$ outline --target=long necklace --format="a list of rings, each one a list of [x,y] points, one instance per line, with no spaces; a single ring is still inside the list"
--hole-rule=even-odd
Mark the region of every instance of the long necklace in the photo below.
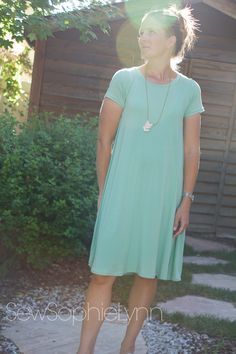
[[[143,127],[144,132],[149,132],[152,127],[156,125],[157,125],[160,120],[162,116],[162,115],[166,102],[170,87],[171,83],[171,76],[170,79],[169,77],[170,81],[168,85],[167,93],[165,98],[164,103],[159,119],[155,122],[154,123],[150,122],[149,117],[149,103],[148,99],[147,84],[146,65],[145,68],[145,76],[144,74],[145,80],[145,84],[146,98],[147,116],[148,117]]]

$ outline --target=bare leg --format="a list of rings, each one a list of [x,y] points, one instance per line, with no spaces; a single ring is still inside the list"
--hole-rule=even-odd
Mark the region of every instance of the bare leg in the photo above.
[[[76,354],[93,354],[96,341],[100,328],[105,318],[106,312],[105,314],[106,308],[110,306],[112,293],[112,287],[115,280],[117,276],[108,276],[93,274],[86,292],[86,297],[84,307],[83,319],[81,331],[79,348]]]
[[[128,303],[128,312],[129,318],[125,336],[121,344],[120,354],[134,353],[135,347],[135,341],[142,327],[144,321],[149,313],[149,310],[156,293],[157,282],[157,278],[152,279],[140,277],[139,275],[135,275],[134,282],[130,292]]]

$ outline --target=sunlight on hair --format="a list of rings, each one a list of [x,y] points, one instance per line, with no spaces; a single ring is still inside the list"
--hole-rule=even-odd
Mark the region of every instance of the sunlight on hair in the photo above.
[[[125,11],[127,16],[135,28],[139,28],[141,20],[145,13],[152,10],[156,10],[160,9],[167,8],[170,6],[170,1],[166,0],[158,0],[160,1],[152,0],[146,0],[148,1],[143,1],[137,2],[129,1],[125,3]],[[176,0],[175,3],[178,8],[180,8],[182,3],[181,0]]]

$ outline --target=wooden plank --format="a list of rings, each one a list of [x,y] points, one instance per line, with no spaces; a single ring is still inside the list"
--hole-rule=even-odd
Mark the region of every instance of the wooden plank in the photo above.
[[[218,183],[220,179],[220,174],[219,172],[209,171],[209,172],[202,169],[200,169],[198,174],[197,183],[200,182],[211,182]]]
[[[234,217],[230,218],[230,217],[219,216],[218,214],[217,221],[217,226],[221,226],[225,227],[228,226],[226,227],[236,228],[236,218]]]
[[[43,81],[44,72],[44,68],[46,48],[46,41],[42,41],[36,40],[35,45],[35,50],[33,67],[32,76],[32,81],[30,91],[29,106],[27,119],[30,119],[31,116],[39,111],[40,97],[41,93],[41,89]]]
[[[100,111],[91,105],[90,106],[86,105],[86,106],[81,103],[83,103],[81,100],[81,102],[76,109],[73,109],[69,107],[63,107],[56,105],[50,103],[49,105],[40,105],[39,110],[39,112],[43,112],[47,111],[48,112],[52,112],[60,114],[61,113],[65,114],[65,116],[73,116],[79,113],[87,112],[92,113],[95,115],[98,115]]]
[[[235,228],[231,228],[226,226],[220,227],[222,226],[217,226],[216,231],[216,236],[219,236],[217,235],[221,236],[223,234],[228,234],[232,236],[235,236],[236,239],[236,230]]]
[[[222,106],[224,105],[206,103],[207,99],[207,94],[205,99],[205,96],[204,99],[204,106],[206,111],[208,115],[210,115],[214,117],[215,115],[217,116],[226,117],[224,118],[229,118],[231,114],[232,108],[233,107],[227,106]],[[205,114],[201,115],[204,116],[204,115]]]
[[[201,166],[200,166],[203,171],[209,171],[214,172],[212,171],[219,172],[220,174],[222,166],[222,162],[216,161],[203,160],[201,157]]]
[[[193,223],[200,226],[202,224],[209,225],[213,225],[214,221],[214,215],[206,214],[197,214],[191,213],[190,220],[191,220],[191,224]],[[197,226],[196,230],[198,230],[198,226]]]
[[[191,58],[196,58],[203,59],[211,61],[216,61],[220,62],[236,64],[236,53],[234,50],[228,51],[223,51],[220,49],[208,48],[206,51],[206,48],[201,48],[196,46],[194,50],[192,52],[188,53],[188,57]]]
[[[235,151],[232,151],[230,150],[227,156],[227,160],[226,158],[227,163],[232,164],[236,164],[236,156]]]
[[[209,183],[203,182],[198,181],[198,182],[195,187],[195,191],[198,193],[202,193],[217,194],[218,190],[218,183],[213,183],[207,182]]]
[[[53,50],[65,50],[69,52],[74,52],[79,53],[77,52],[85,51],[89,54],[97,53],[102,54],[109,55],[113,55],[117,48],[117,36],[113,36],[110,40],[103,41],[99,38],[98,40],[91,41],[86,43],[75,41],[68,40],[68,38],[64,39],[54,37],[54,38],[48,37],[48,46],[52,47]],[[128,33],[126,37],[122,41],[122,50],[129,51],[137,52],[139,48],[138,45],[138,40],[134,41],[134,34]]]
[[[195,189],[196,196],[196,200],[197,198],[198,203],[202,204],[211,205],[213,207],[215,206],[216,202],[216,194],[209,194],[207,193],[203,194],[199,192],[201,191],[196,191]]]
[[[202,2],[207,5],[212,7],[221,12],[235,19],[236,19],[236,3],[232,0],[203,0]]]
[[[200,214],[206,214],[213,215],[215,212],[215,210],[213,206],[209,204],[203,204],[198,202],[197,200],[197,196],[195,193],[195,198],[194,202],[191,207],[191,213]]]
[[[225,92],[223,86],[222,89],[221,93],[219,92],[214,92],[212,88],[216,85],[216,82],[210,81],[207,80],[204,85],[199,81],[201,80],[197,80],[202,89],[203,103],[212,104],[212,105],[217,104],[223,106],[229,107],[231,110],[232,106],[233,96],[232,91],[234,89],[234,85],[229,85],[231,86],[230,90],[228,87]],[[204,87],[205,85],[207,88],[207,96]],[[220,83],[219,86],[221,86]]]
[[[99,93],[97,89],[96,91],[95,88],[90,88],[82,87],[78,86],[76,89],[73,87],[66,85],[59,85],[52,83],[44,83],[42,90],[42,95],[47,95],[49,94],[64,97],[82,99],[87,99],[95,101],[100,101],[102,98],[104,94],[103,92]]]
[[[64,60],[68,62],[68,66],[72,62],[77,62],[79,57],[79,59],[80,63],[87,64],[92,64],[96,63],[98,67],[99,66],[110,66],[111,69],[115,66],[121,66],[121,62],[118,57],[114,54],[113,56],[101,54],[93,53],[93,55],[88,55],[87,51],[80,52],[80,51],[76,49],[72,52],[63,51],[63,52],[59,49],[53,49],[49,47],[47,51],[47,58],[55,60],[57,60],[57,58],[60,58],[60,60]],[[130,57],[126,56],[122,57],[123,61],[128,63],[130,59]]]
[[[197,4],[202,3],[202,0],[182,0],[183,4],[185,5],[189,4],[188,5],[190,4],[193,5]]]
[[[205,142],[206,141],[213,139],[215,143],[215,140],[226,142],[225,141],[227,137],[227,129],[219,128],[219,127],[215,125],[214,127],[205,127],[201,134],[202,140],[203,143],[203,137]],[[225,144],[220,144],[222,148],[225,148]],[[215,145],[215,149],[218,149],[218,145],[217,148]]]
[[[217,127],[219,126],[216,123],[212,126],[207,126],[203,129],[202,127],[201,132],[201,141],[209,139],[221,140],[225,141],[227,136],[227,129],[221,126]],[[205,120],[205,119],[206,118],[202,119]]]
[[[224,161],[222,167],[221,179],[219,184],[219,188],[216,207],[216,211],[215,220],[214,224],[217,225],[222,225],[223,219],[225,221],[227,220],[220,217],[220,210],[222,206],[222,199],[224,194],[230,194],[234,195],[234,189],[232,188],[229,189],[225,184],[225,179],[227,167],[228,160],[230,157],[230,144],[236,113],[236,84],[234,90],[233,106],[231,111],[229,129],[228,128],[228,133],[226,141],[226,147],[224,157]],[[224,225],[228,225],[232,226],[227,221],[227,224],[223,224]],[[236,188],[235,190],[235,196],[236,194]]]
[[[232,37],[230,38],[226,36],[220,35],[222,36],[216,36],[203,32],[199,37],[196,45],[199,47],[210,48],[217,48],[223,50],[230,50],[230,51],[235,49],[236,51],[236,37],[234,38]],[[236,28],[235,31],[236,33]]]
[[[236,144],[232,143],[236,141],[236,133],[235,129],[233,129],[232,134],[231,146],[234,147],[236,146],[234,145]]]
[[[236,188],[236,174],[228,174],[226,171],[225,180],[225,185],[234,185]],[[236,165],[235,167],[235,172],[236,170]],[[236,200],[235,202],[235,207],[236,205]]]
[[[204,68],[207,61],[195,59],[190,67],[191,71],[191,75],[200,84],[204,98],[204,105],[207,110],[207,117],[212,117],[212,127],[205,126],[201,131],[201,152],[200,171],[210,174],[214,174],[214,178],[211,179],[212,175],[202,180],[202,175],[199,174],[195,188],[195,209],[192,206],[190,218],[190,230],[197,232],[211,232],[215,233],[216,228],[215,221],[217,208],[216,207],[220,180],[226,147],[226,141],[228,137],[228,129],[230,126],[230,119],[232,111],[233,101],[233,97],[230,91],[234,88],[235,80],[235,76],[232,77],[232,65],[230,68],[230,72],[228,76],[230,83],[225,80],[224,73],[219,77],[220,81],[212,80],[212,76],[215,79],[214,75],[207,74],[198,69],[198,64]],[[220,128],[216,125],[215,116],[223,123]],[[220,160],[221,164],[213,165],[210,160]],[[228,89],[228,94],[225,103],[225,96],[222,100],[222,91],[224,95]],[[219,71],[221,63],[217,66]],[[208,215],[210,210],[211,218]],[[214,89],[217,85],[218,90]],[[220,85],[224,87],[223,91]],[[231,94],[231,99],[228,98]]]
[[[68,97],[57,95],[50,94],[52,95],[46,94],[48,95],[43,95],[41,101],[41,105],[45,106],[54,105],[55,107],[59,107],[59,106],[63,107],[67,107],[67,108],[76,110],[78,107],[82,107],[83,109],[87,108],[89,112],[90,110],[90,106],[96,109],[97,110],[99,110],[101,105],[101,100],[97,100],[91,99],[93,100],[85,99],[80,99],[72,97]]]
[[[77,107],[84,111],[88,110],[88,112],[92,111],[97,110],[100,108],[101,104],[101,102],[96,100],[83,99],[77,98]],[[49,105],[54,105],[54,101],[49,101]],[[55,103],[55,107],[59,107],[58,103]],[[66,106],[66,101],[65,104]],[[90,109],[91,106],[91,111]]]
[[[64,73],[56,72],[46,72],[44,80],[44,84],[53,85],[62,86],[62,82],[64,87],[70,87],[75,89],[80,88],[88,88],[95,92],[95,93],[100,90],[105,91],[109,84],[110,79],[108,80],[100,78],[99,80],[95,77],[88,76],[74,75],[69,75]]]
[[[226,117],[223,117],[215,115],[213,116],[209,115],[205,112],[203,116],[202,114],[201,127],[202,125],[201,136],[203,137],[207,137],[205,133],[205,129],[212,128],[213,126],[213,128],[217,126],[220,129],[224,129],[228,128],[228,120],[230,120]]]
[[[213,152],[209,149],[204,151],[202,147],[201,149],[200,167],[201,169],[204,163],[204,162],[208,164],[212,162],[219,162],[221,165],[222,167],[224,153],[222,152],[217,153]]]
[[[226,172],[229,173],[235,174],[236,172],[236,165],[234,164],[232,164],[228,163],[227,165]]]
[[[221,209],[220,210],[220,215],[224,217],[227,217],[232,218],[232,217],[236,219],[236,207],[232,208],[233,207],[226,207],[222,205]]]
[[[130,18],[122,18],[124,19],[111,20],[110,18],[109,22],[111,29],[108,34],[103,33],[98,27],[93,27],[93,31],[96,35],[98,39],[91,39],[86,45],[91,45],[97,42],[106,43],[109,45],[114,46],[114,44],[121,30],[125,27],[125,32],[122,38],[126,40],[127,36],[131,35],[133,36],[131,45],[135,45],[134,38],[136,39],[137,29],[129,19]],[[75,42],[79,45],[84,44],[82,40],[80,40],[80,35],[79,30],[75,29],[70,29],[63,31],[55,32],[55,38],[71,42]]]
[[[230,153],[234,153],[235,155],[236,149],[236,135],[235,131],[233,135],[232,133],[232,139],[230,145]]]
[[[70,62],[70,65],[68,65],[68,62],[64,60],[59,59],[52,59],[46,58],[45,61],[45,76],[50,72],[59,72],[63,74],[63,73],[69,75],[79,75],[94,78],[101,79],[105,79],[109,80],[115,72],[116,71],[122,67],[120,66],[116,66],[114,65],[110,67],[102,66],[97,66],[95,62],[90,64],[86,63],[80,63],[79,61],[75,62]]]
[[[236,66],[233,64],[225,62],[221,62],[215,61],[214,60],[210,61],[198,58],[193,58],[192,60],[191,58],[192,64],[192,70],[195,70],[195,68],[202,68],[209,69],[209,71],[213,70],[217,71],[223,71],[227,72],[228,71],[234,73],[236,72]]]
[[[227,195],[223,195],[222,198],[222,206],[224,207],[228,206],[229,207],[234,207],[235,209],[236,204],[235,200],[235,196]]]
[[[198,73],[194,72],[194,76],[201,87],[202,95],[203,93],[204,102],[211,103],[215,103],[215,98],[219,97],[220,100],[223,101],[222,104],[232,105],[233,95],[234,88],[236,81],[231,83],[227,82],[227,78],[225,78],[222,72],[222,80],[226,80],[224,81],[218,81],[214,75],[208,71],[208,75],[203,72],[200,68]],[[201,77],[199,73],[200,72],[201,72],[202,71]]]
[[[226,140],[217,140],[208,136],[208,138],[201,138],[201,142],[200,146],[202,150],[208,150],[207,153],[209,158],[222,161],[223,156],[226,146]]]
[[[221,95],[227,93],[232,99],[232,91],[234,88],[236,81],[236,73],[228,71],[222,71],[222,69],[219,73],[215,74],[215,72],[216,71],[205,68],[200,68],[196,67],[193,71],[193,76],[200,85],[202,90],[202,91],[208,92],[217,93]]]
[[[225,195],[236,196],[236,184],[232,185],[226,185],[226,183],[223,187],[223,189],[222,193]],[[235,208],[236,206],[236,197],[235,199]]]
[[[188,234],[192,232],[195,234],[200,234],[202,236],[203,234],[206,238],[207,237],[206,234],[208,233],[212,234],[213,232],[215,235],[214,229],[212,225],[213,224],[204,224],[197,222],[198,223],[191,222],[191,223],[188,228],[187,233]]]

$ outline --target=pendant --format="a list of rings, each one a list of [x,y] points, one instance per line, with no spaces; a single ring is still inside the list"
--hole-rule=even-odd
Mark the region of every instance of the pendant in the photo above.
[[[146,132],[150,131],[151,127],[152,129],[153,124],[154,123],[152,123],[147,120],[143,126],[143,130]]]

